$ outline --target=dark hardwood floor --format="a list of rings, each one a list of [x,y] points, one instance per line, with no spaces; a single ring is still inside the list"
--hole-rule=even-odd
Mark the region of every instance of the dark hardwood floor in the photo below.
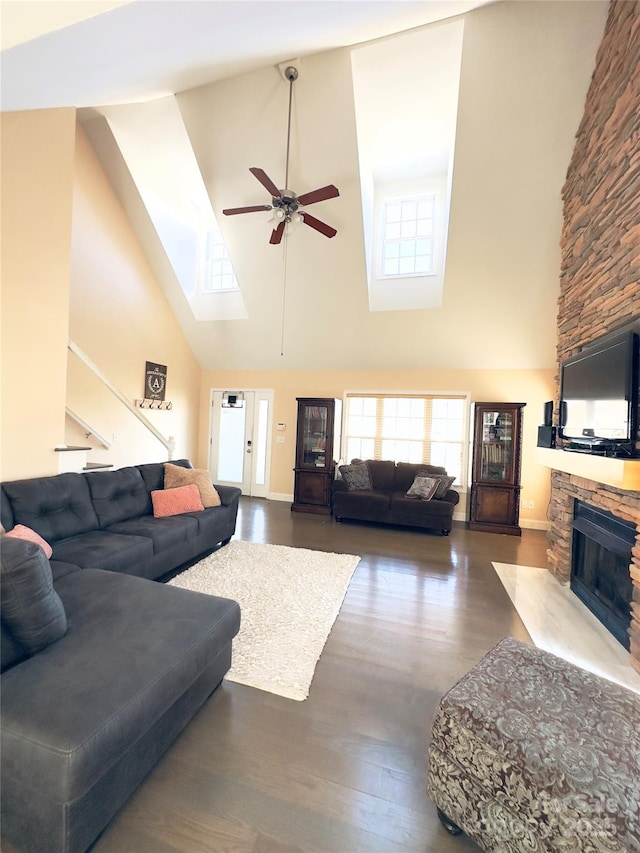
[[[546,534],[524,529],[522,538],[468,531],[458,523],[449,537],[409,530],[337,522],[332,518],[290,512],[289,504],[242,498],[236,537],[246,540],[357,554],[362,557],[318,665],[308,700],[296,702],[230,682],[223,683],[95,844],[94,853],[168,853],[174,851],[235,851],[250,853],[330,853],[400,853],[404,851],[449,853],[479,850],[467,837],[450,837],[442,827],[425,792],[426,753],[432,716],[441,695],[504,635],[530,639],[490,563],[495,561],[545,566]]]

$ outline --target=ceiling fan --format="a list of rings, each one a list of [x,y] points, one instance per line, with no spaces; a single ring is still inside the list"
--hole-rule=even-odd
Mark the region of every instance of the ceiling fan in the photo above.
[[[269,243],[275,245],[282,241],[286,225],[290,223],[302,222],[327,237],[332,239],[337,233],[336,229],[306,212],[305,207],[315,203],[339,196],[339,191],[333,184],[299,195],[288,189],[279,189],[263,169],[252,166],[249,170],[272,196],[271,204],[249,206],[223,209],[223,214],[230,215],[273,210],[274,217],[278,223],[272,232]],[[289,98],[285,182],[285,188],[288,184],[293,82],[299,77],[296,67],[288,66],[283,73],[289,84]]]

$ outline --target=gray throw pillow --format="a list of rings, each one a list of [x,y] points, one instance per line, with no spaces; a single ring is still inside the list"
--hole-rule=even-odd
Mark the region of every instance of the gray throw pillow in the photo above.
[[[431,475],[439,480],[438,486],[433,496],[433,499],[442,499],[446,494],[455,480],[455,476],[447,476]]]
[[[64,636],[67,630],[67,621],[63,603],[54,589],[50,564],[41,547],[31,542],[2,536],[0,566],[0,614],[5,627],[27,654],[34,654]]]
[[[363,490],[372,488],[368,465],[365,463],[356,463],[358,464],[344,465],[339,467],[340,474],[347,484],[348,490]]]
[[[406,493],[406,497],[413,497],[428,501],[433,497],[439,485],[439,481],[437,479],[430,477],[416,476],[412,485]]]

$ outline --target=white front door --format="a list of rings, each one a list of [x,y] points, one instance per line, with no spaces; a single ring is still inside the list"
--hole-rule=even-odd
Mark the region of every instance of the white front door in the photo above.
[[[240,487],[243,494],[258,497],[267,497],[270,456],[271,430],[271,417],[273,394],[271,390],[212,389],[210,447],[210,469],[213,482]],[[225,391],[227,395],[236,395],[241,404],[232,406],[225,403]]]

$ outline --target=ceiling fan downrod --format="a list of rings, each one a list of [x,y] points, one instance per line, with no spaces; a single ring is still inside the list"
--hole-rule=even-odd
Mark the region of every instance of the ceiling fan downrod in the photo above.
[[[287,137],[286,157],[285,176],[285,181],[284,185],[287,189],[289,185],[288,179],[289,171],[290,140],[291,134],[292,97],[293,91],[293,84],[298,77],[298,70],[293,66],[289,66],[285,69],[284,76],[289,82],[289,95],[288,114]]]

